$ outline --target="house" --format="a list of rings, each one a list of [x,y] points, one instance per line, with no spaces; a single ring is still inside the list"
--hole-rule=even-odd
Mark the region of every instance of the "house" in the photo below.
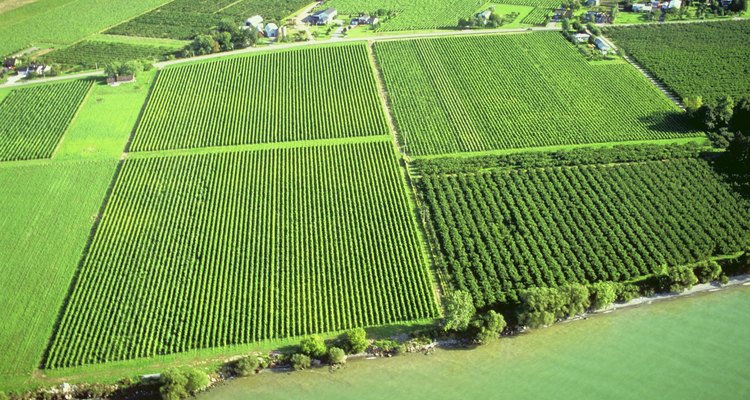
[[[350,25],[374,25],[378,23],[378,18],[374,18],[369,16],[370,15],[361,15],[351,20]]]
[[[320,11],[310,16],[310,23],[317,25],[325,25],[330,24],[337,15],[338,15],[337,10],[333,8],[330,8],[325,10]]]
[[[278,36],[279,28],[275,23],[269,23],[267,24],[266,24],[264,29],[265,37],[269,38],[276,37]]]
[[[491,10],[487,10],[482,12],[477,15],[478,20],[484,25],[486,25],[490,20],[491,14],[492,16],[492,12]]]
[[[564,8],[558,8],[553,11],[552,21],[556,22],[561,20],[565,18],[570,18],[572,15],[572,13]]]
[[[596,38],[594,42],[595,46],[604,54],[609,52],[611,48],[604,40],[600,38]]]
[[[600,0],[587,0],[586,3],[586,4],[588,7],[592,7],[599,6],[600,4]]]
[[[632,5],[632,11],[635,12],[650,12],[652,11],[652,7],[650,3],[648,4],[637,3]]]
[[[585,33],[578,33],[574,35],[574,36],[576,43],[580,44],[583,43],[587,43],[590,37],[590,35]]]
[[[681,0],[671,0],[667,8],[670,9],[680,9],[681,5]]]
[[[15,69],[17,63],[17,59],[15,58],[6,58],[3,63],[3,67],[4,69],[9,70]]]
[[[136,81],[134,75],[126,75],[118,76],[120,75],[117,76],[112,76],[108,77],[106,81],[108,85],[116,86],[119,84],[124,83],[128,83]]]
[[[244,28],[247,29],[255,29],[259,31],[263,31],[263,19],[260,15],[256,15],[249,18],[245,21],[245,25]]]
[[[650,4],[653,9],[658,9],[661,5],[662,4],[658,1],[651,1],[651,3]]]

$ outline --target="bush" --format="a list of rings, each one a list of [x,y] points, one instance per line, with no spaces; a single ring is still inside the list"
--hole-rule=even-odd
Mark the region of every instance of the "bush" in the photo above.
[[[490,342],[498,338],[507,325],[503,315],[497,313],[493,310],[490,310],[489,312],[473,321],[472,325],[476,330],[474,337],[475,342],[482,344]]]
[[[310,368],[311,364],[311,360],[309,356],[299,353],[295,353],[297,354],[292,355],[290,360],[293,369],[298,371]]]
[[[177,400],[186,398],[203,390],[209,385],[210,381],[209,377],[205,372],[195,369],[180,370],[176,369],[170,369],[161,375],[160,380],[160,392],[163,398],[167,400]]]
[[[328,357],[330,364],[334,365],[345,364],[347,357],[343,349],[336,347],[331,347],[328,351]]]
[[[357,354],[362,352],[369,346],[369,342],[366,336],[366,331],[361,328],[356,328],[345,332],[344,337],[345,341],[349,354]]]
[[[640,297],[641,294],[640,291],[636,285],[620,283],[615,285],[616,297],[617,302],[628,302],[636,298]]]
[[[707,283],[718,280],[722,277],[722,271],[721,267],[717,262],[713,261],[708,262],[700,263],[695,267],[694,272],[700,283]]]
[[[233,373],[238,376],[247,376],[255,373],[255,372],[260,366],[260,362],[256,356],[247,356],[235,361],[231,368]]]
[[[447,294],[445,302],[445,309],[444,330],[450,330],[463,331],[468,327],[470,322],[476,311],[471,295],[465,291],[457,290]]]
[[[0,391],[0,400],[8,400],[9,398],[9,396],[4,392]]]
[[[668,288],[669,292],[677,293],[693,287],[698,281],[698,279],[691,268],[686,266],[672,267],[668,273],[669,284]]]
[[[307,337],[301,340],[300,345],[300,352],[314,358],[320,359],[326,355],[326,346],[324,340],[319,336],[315,335],[313,336]]]
[[[611,282],[596,282],[590,286],[591,300],[591,309],[597,310],[605,308],[614,303],[617,297],[616,285]]]

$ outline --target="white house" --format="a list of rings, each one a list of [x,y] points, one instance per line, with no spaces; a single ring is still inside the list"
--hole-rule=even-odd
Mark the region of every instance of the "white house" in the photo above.
[[[632,5],[632,10],[635,12],[651,12],[652,8],[651,4],[644,4],[638,3]]]
[[[275,23],[269,23],[265,25],[264,32],[266,37],[269,38],[276,37],[278,36],[279,28]]]
[[[600,4],[600,0],[587,0],[586,4],[588,7],[592,7],[599,6]]]
[[[492,12],[491,10],[487,10],[482,12],[477,15],[482,24],[486,25],[489,21],[492,14]]]
[[[249,18],[245,21],[245,29],[253,29],[253,28],[259,31],[262,31],[263,27],[263,19],[260,15],[256,15]]]
[[[600,38],[596,38],[594,42],[595,46],[603,53],[608,53],[611,48],[605,41]]]
[[[590,37],[590,35],[585,33],[578,33],[574,35],[576,42],[580,44],[581,43],[587,43]]]
[[[669,3],[668,8],[670,9],[674,8],[676,9],[680,9],[681,5],[681,0],[671,0]]]

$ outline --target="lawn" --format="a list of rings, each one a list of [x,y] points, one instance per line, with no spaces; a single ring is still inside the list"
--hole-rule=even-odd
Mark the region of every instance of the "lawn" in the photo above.
[[[389,138],[367,143],[130,159],[124,164],[56,334],[46,366],[52,368],[154,356],[324,332],[433,317],[438,313],[426,260],[407,188]]]
[[[144,151],[230,145],[381,135],[389,133],[367,49],[364,42],[352,45],[331,46],[300,50],[286,51],[168,68],[160,72],[131,147],[131,151]]]
[[[87,242],[91,229],[115,170],[116,161],[101,162],[76,162],[27,166],[0,165],[0,186],[2,193],[0,204],[0,270],[6,290],[0,291],[0,307],[4,312],[0,331],[0,372],[0,388],[9,380],[30,378],[31,373],[39,366],[48,343],[55,323]]]
[[[0,55],[7,55],[40,43],[70,44],[89,35],[94,34],[124,20],[131,18],[167,2],[163,0],[41,0],[0,15],[0,35],[3,39],[0,43]]]
[[[747,61],[750,57],[750,20],[684,24],[664,24],[609,28],[605,34],[621,47],[640,64],[682,98],[701,96],[705,102],[713,103],[721,96],[730,96],[736,99],[750,96],[750,71],[747,66]]]
[[[378,42],[374,48],[384,79],[402,146],[411,156],[547,146],[678,138],[702,135],[687,128],[681,110],[634,68],[626,64],[596,64],[587,62],[578,51],[557,32],[477,36]]]

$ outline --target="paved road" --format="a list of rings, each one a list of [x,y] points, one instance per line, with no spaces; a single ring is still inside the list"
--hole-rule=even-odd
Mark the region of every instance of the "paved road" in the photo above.
[[[366,41],[380,41],[436,37],[476,35],[514,34],[535,31],[559,31],[561,28],[551,27],[538,27],[536,28],[523,28],[500,30],[462,30],[407,34],[400,34],[365,37],[331,39],[302,42],[275,44],[264,46],[251,47],[243,49],[188,58],[155,63],[154,66],[159,69],[178,64],[224,57],[241,54],[297,48],[314,45]]]

